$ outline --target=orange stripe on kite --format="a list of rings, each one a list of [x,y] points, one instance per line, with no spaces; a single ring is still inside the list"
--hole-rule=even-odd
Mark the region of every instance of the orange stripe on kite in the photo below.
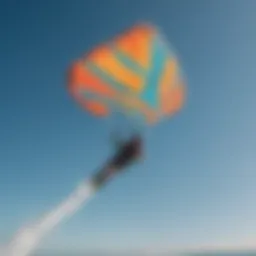
[[[123,52],[129,57],[140,65],[147,70],[150,66],[151,54],[151,46],[150,42],[155,34],[155,30],[147,26],[138,26],[140,27],[133,28],[126,33],[116,38],[115,43],[118,49]]]
[[[109,114],[109,110],[107,106],[106,106],[101,102],[100,102],[93,100],[88,100],[83,102],[82,103],[82,104],[88,111],[97,116],[107,116]]]
[[[160,111],[165,115],[171,114],[171,105],[174,104],[173,101],[172,96],[170,99],[171,92],[176,84],[177,82],[177,76],[178,64],[176,60],[174,59],[170,60],[170,58],[166,63],[163,74],[160,80],[159,90],[160,104]]]
[[[70,81],[69,85],[72,87],[72,90],[80,91],[78,90],[83,89],[86,91],[96,93],[96,94],[110,98],[114,98],[116,93],[114,89],[109,85],[103,81],[97,76],[90,72],[81,61],[79,61],[74,64],[71,70]]]
[[[167,115],[171,115],[181,108],[184,103],[184,88],[182,85],[178,85],[171,89],[169,96],[170,95],[171,95],[171,99],[170,97],[168,101],[166,98],[165,107],[165,114]]]

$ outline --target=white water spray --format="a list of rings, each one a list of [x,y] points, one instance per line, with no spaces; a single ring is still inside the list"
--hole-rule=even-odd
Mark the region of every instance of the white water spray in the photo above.
[[[4,256],[29,256],[34,251],[41,241],[45,235],[49,232],[56,226],[64,220],[71,216],[86,202],[91,198],[94,193],[96,189],[92,182],[89,182],[80,185],[70,194],[66,200],[65,200],[59,205],[40,220],[33,225],[29,227],[25,227],[19,230],[6,249]]]

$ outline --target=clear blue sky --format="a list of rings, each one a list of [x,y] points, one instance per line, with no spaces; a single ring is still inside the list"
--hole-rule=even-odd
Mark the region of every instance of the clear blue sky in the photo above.
[[[144,0],[40,1],[6,1],[0,1],[1,38],[0,47],[1,100],[0,107],[0,241],[7,241],[18,227],[44,213],[58,203],[84,178],[89,177],[109,153],[107,126],[83,112],[68,95],[66,88],[66,70],[70,62],[98,43],[107,39],[138,21],[145,20],[160,26],[179,53],[188,82],[188,97],[185,109],[169,122],[154,128],[148,137],[145,162],[119,177],[97,194],[93,200],[73,218],[56,230],[45,242],[44,247],[52,249],[88,250],[93,249],[159,248],[210,245],[249,246],[256,242],[256,206],[255,202],[256,186],[256,42],[256,4],[255,0],[175,1],[166,0],[156,1]]]

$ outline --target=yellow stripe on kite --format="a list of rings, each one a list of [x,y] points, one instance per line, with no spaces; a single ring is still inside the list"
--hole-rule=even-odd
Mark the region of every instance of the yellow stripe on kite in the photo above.
[[[170,95],[170,92],[175,85],[177,77],[178,64],[176,59],[168,59],[165,66],[163,74],[160,80],[159,93],[160,98],[161,110],[165,113],[169,109],[171,104],[173,104],[171,99],[167,97]]]
[[[103,46],[91,54],[90,59],[96,66],[105,72],[113,78],[118,82],[124,85],[132,90],[135,90],[136,92],[140,92],[143,88],[144,79],[138,75],[134,73],[128,68],[115,58],[115,54],[111,52],[109,48]]]

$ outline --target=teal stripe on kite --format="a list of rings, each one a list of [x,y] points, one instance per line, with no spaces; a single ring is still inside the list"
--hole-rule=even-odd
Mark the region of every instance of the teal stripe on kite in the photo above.
[[[80,93],[85,99],[86,100],[91,100],[103,103],[105,105],[113,110],[118,107],[116,102],[112,100],[111,100],[108,98],[101,95],[95,94],[97,93],[92,92],[82,89],[81,88]]]
[[[155,108],[159,107],[158,106],[158,92],[159,80],[161,76],[166,62],[169,55],[167,49],[168,48],[163,47],[160,40],[158,39],[153,40],[152,50],[151,67],[149,71],[148,70],[148,75],[145,86],[145,90],[143,92],[141,96],[142,100],[144,101],[151,106]]]
[[[102,95],[98,95],[98,94],[81,89],[80,92],[80,93],[85,99],[86,100],[92,100],[94,101],[103,103],[104,105],[108,107],[111,113],[119,113],[129,118],[129,115],[131,119],[136,122],[136,127],[133,128],[142,128],[145,126],[146,118],[142,113],[135,110],[130,111],[130,113],[128,113],[128,110],[126,110],[119,104],[117,102]],[[119,111],[122,110],[121,112]]]
[[[143,76],[143,78],[146,74],[147,70],[144,68],[137,62],[131,58],[126,54],[114,47],[113,46],[112,50],[117,60],[121,63],[126,67],[128,68],[134,73],[140,76]]]
[[[91,62],[88,62],[85,64],[88,69],[97,76],[99,77],[110,86],[115,90],[122,93],[131,93],[132,91],[130,88],[123,84],[117,81],[109,74],[100,68],[95,65],[95,64]]]

